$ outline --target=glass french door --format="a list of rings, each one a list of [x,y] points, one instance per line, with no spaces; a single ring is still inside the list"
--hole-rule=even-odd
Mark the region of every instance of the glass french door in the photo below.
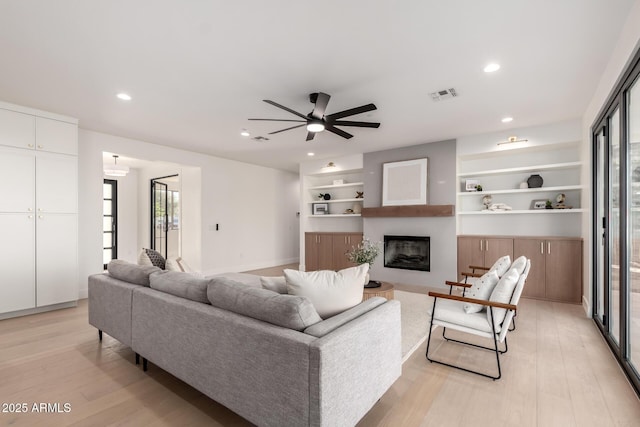
[[[151,181],[151,240],[150,247],[160,253],[163,257],[167,258],[168,238],[168,213],[167,209],[168,201],[168,188],[167,184],[158,181],[156,178]]]
[[[117,258],[117,180],[104,179],[103,186],[103,262],[105,270],[110,261]]]

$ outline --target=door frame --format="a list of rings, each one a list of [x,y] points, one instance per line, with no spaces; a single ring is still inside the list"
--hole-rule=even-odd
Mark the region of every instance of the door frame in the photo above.
[[[111,185],[112,193],[111,197],[112,207],[112,250],[112,259],[117,259],[118,257],[117,251],[118,235],[118,204],[117,187],[118,181],[114,179],[103,179],[103,185],[107,184]],[[107,264],[103,264],[105,270],[107,268]],[[103,255],[104,253],[104,249],[108,249],[103,246]],[[103,209],[103,219],[105,217]],[[103,194],[103,202],[105,200]],[[103,229],[103,235],[104,233],[104,227]]]

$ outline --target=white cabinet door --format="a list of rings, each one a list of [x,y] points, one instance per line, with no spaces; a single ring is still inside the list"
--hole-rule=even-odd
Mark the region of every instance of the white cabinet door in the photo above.
[[[33,214],[0,214],[0,236],[2,236],[2,244],[0,244],[0,271],[2,275],[0,282],[0,313],[22,310],[35,307],[36,300],[35,279],[35,219]]]
[[[38,153],[36,160],[36,204],[38,214],[45,213],[77,213],[77,157],[47,153]]]
[[[42,214],[37,216],[37,267],[36,271],[37,291],[37,307],[78,300],[77,255],[77,214]]]
[[[35,210],[35,154],[33,151],[21,150],[13,148],[0,148],[0,212],[31,212]]]
[[[40,117],[36,117],[36,146],[37,150],[60,153],[73,155],[77,155],[78,151],[77,144],[77,125],[56,120]]]
[[[3,109],[0,109],[0,145],[5,145],[28,149],[34,149],[35,145],[35,120],[34,116],[28,114],[20,113]]]

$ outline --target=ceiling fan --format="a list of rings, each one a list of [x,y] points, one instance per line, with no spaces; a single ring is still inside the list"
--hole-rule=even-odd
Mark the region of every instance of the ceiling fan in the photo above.
[[[347,139],[352,138],[353,135],[338,128],[335,126],[344,126],[359,127],[378,128],[381,123],[341,120],[342,118],[378,109],[373,103],[331,114],[325,116],[325,110],[330,99],[330,95],[321,92],[309,94],[309,101],[314,104],[314,108],[309,114],[305,115],[275,102],[270,100],[262,100],[265,102],[279,108],[298,116],[302,120],[286,119],[265,119],[251,118],[247,120],[269,121],[300,122],[301,124],[290,127],[269,133],[270,135],[305,126],[308,130],[306,141],[313,140],[316,133],[326,130]]]

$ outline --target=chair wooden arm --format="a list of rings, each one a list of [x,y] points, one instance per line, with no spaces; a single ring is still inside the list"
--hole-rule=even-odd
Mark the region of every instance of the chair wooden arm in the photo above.
[[[482,270],[486,271],[490,270],[490,267],[480,266],[469,265],[468,268],[475,270]]]
[[[471,284],[461,283],[462,282],[445,281],[445,284],[449,286],[456,286],[460,287],[469,288],[473,286]]]
[[[455,295],[450,295],[437,292],[429,292],[428,295],[436,298],[440,298],[459,301],[471,303],[478,304],[489,307],[501,308],[509,310],[518,310],[516,305],[497,302],[464,297],[459,296]]]
[[[461,275],[469,277],[474,277],[478,278],[483,276],[483,274],[481,273],[463,272],[461,272]]]

